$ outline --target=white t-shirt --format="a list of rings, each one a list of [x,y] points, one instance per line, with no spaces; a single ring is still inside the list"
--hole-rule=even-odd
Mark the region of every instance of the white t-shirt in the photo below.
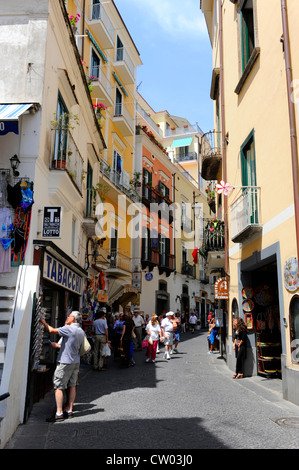
[[[165,332],[172,332],[173,330],[173,324],[169,319],[168,317],[167,317],[163,319],[161,323],[161,327],[163,328]]]
[[[132,316],[135,327],[140,327],[144,325],[144,321],[141,315],[138,315],[136,318],[135,315]]]
[[[146,329],[147,333],[151,336],[150,337],[153,341],[157,341],[159,338],[159,332],[161,332],[161,330],[160,326],[158,322],[153,325],[152,325],[151,321],[147,323]]]

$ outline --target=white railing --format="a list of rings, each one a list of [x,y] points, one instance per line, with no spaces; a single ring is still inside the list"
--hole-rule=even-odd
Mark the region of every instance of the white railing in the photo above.
[[[112,101],[113,101],[113,89],[106,75],[101,67],[102,66],[91,66],[89,70],[90,72],[90,76],[89,76],[92,81],[92,87],[96,86],[98,82],[103,88]]]
[[[261,227],[260,216],[260,187],[247,187],[243,189],[242,187],[243,191],[240,197],[232,204],[230,214],[231,212],[231,239],[233,240],[239,235],[243,232],[249,227]]]
[[[117,251],[111,251],[110,256],[110,268],[115,268],[122,269],[128,272],[132,272],[132,259],[123,254],[118,253]]]
[[[143,119],[147,121],[147,122],[155,132],[159,134],[162,138],[163,137],[163,133],[161,128],[159,127],[158,126],[148,114],[140,105],[141,104],[137,103],[136,106],[137,111]]]
[[[134,66],[133,62],[130,57],[127,51],[124,47],[122,47],[116,49],[116,63],[120,62],[124,62],[128,68],[133,78],[135,76],[134,71]]]
[[[189,134],[200,133],[202,134],[202,132],[198,125],[197,124],[193,125],[189,125],[191,124],[182,127],[178,127],[174,129],[169,128],[165,130],[165,137],[168,137],[177,136]]]
[[[114,113],[114,117],[118,118],[119,117],[123,117],[132,131],[134,131],[134,121],[132,117],[126,108],[125,104],[123,103],[116,103],[115,106]]]
[[[101,20],[103,23],[112,41],[113,41],[114,37],[114,28],[111,21],[110,20],[108,15],[103,7],[100,2],[90,6],[90,20],[93,21],[97,21]]]

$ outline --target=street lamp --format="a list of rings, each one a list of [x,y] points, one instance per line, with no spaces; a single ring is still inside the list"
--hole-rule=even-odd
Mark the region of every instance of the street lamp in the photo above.
[[[15,176],[19,176],[19,172],[17,170],[18,166],[19,168],[20,161],[17,155],[15,154],[14,156],[10,158],[10,161],[11,167],[13,171],[13,175]]]

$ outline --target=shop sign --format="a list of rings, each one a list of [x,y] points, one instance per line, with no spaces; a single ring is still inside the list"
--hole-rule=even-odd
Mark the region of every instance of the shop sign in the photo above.
[[[215,299],[227,299],[229,298],[228,293],[228,284],[227,279],[225,276],[224,278],[220,278],[215,282],[214,289],[215,295]]]
[[[44,257],[44,261],[43,278],[48,280],[56,284],[77,294],[81,295],[83,286],[83,281],[81,277],[69,268],[49,254],[45,252]]]
[[[51,206],[47,207],[44,207],[43,216],[43,220],[42,237],[45,238],[60,238],[61,222],[61,207],[58,207]]]
[[[18,121],[16,120],[9,120],[7,121],[0,121],[0,135],[5,135],[10,132],[12,132],[16,134],[19,134],[18,127]]]

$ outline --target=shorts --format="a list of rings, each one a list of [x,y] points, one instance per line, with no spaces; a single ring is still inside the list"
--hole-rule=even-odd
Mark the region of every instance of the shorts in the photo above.
[[[69,387],[73,387],[77,385],[80,363],[70,364],[58,363],[55,371],[53,381],[54,389],[59,389],[64,390]]]
[[[179,343],[180,339],[180,335],[178,331],[176,331],[174,332],[174,336],[176,343],[178,341]]]
[[[165,332],[166,338],[165,337],[164,345],[171,345],[169,346],[173,345],[173,332]]]

